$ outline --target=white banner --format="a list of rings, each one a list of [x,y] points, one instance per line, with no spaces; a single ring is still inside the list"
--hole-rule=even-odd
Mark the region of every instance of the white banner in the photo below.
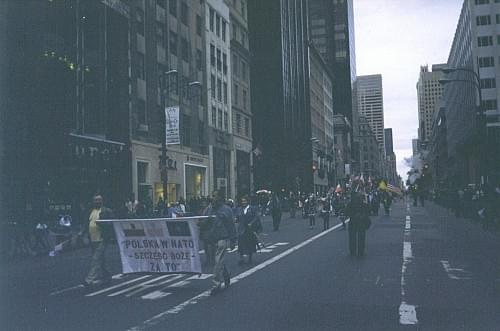
[[[166,144],[171,145],[180,144],[180,130],[179,125],[180,127],[179,112],[179,106],[165,108],[166,130]]]
[[[123,273],[145,272],[156,273],[202,273],[201,266],[199,248],[198,218],[188,217],[189,218],[134,220],[109,220],[113,223],[120,251]]]

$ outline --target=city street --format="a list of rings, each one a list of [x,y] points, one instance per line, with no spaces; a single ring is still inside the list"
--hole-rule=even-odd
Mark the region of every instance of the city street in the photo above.
[[[1,320],[2,330],[269,330],[496,330],[500,324],[500,242],[498,234],[486,232],[469,220],[458,219],[430,202],[424,207],[414,207],[402,201],[393,205],[391,216],[372,217],[372,226],[367,234],[367,252],[364,258],[350,258],[347,248],[347,233],[334,217],[331,230],[322,233],[322,220],[317,220],[316,229],[310,230],[305,219],[284,218],[280,232],[272,232],[271,218],[265,217],[261,239],[266,245],[257,255],[252,266],[237,266],[237,252],[228,253],[227,262],[233,280],[230,288],[214,296],[210,296],[210,270],[205,270],[201,277],[190,275],[140,274],[122,275],[117,245],[110,246],[107,263],[114,276],[111,285],[88,291],[81,284],[89,266],[89,251],[78,250],[51,257],[47,256],[15,262],[5,266],[1,278],[2,295]]]

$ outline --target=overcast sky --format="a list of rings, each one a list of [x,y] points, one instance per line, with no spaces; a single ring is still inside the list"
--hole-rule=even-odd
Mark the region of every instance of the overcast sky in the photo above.
[[[407,169],[402,158],[412,156],[412,139],[417,137],[418,126],[417,99],[416,85],[421,65],[429,64],[446,63],[458,20],[463,0],[354,0],[355,32],[357,75],[382,74],[383,85],[384,113],[385,128],[393,128],[394,146],[398,164],[398,172],[405,180]]]

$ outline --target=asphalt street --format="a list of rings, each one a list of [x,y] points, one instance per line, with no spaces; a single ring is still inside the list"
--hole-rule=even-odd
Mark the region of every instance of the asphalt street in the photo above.
[[[89,291],[80,285],[89,267],[90,252],[84,249],[63,253],[55,257],[44,256],[2,265],[1,282],[0,330],[500,330],[500,235],[483,230],[471,221],[457,218],[431,203],[424,207],[413,207],[402,201],[393,205],[390,216],[382,215],[372,217],[372,226],[367,233],[367,252],[363,258],[354,258],[348,255],[347,231],[343,230],[336,218],[332,218],[332,229],[322,232],[322,222],[318,219],[315,229],[310,230],[306,219],[285,217],[279,232],[273,232],[270,217],[264,218],[264,232],[260,237],[266,246],[255,256],[253,265],[238,266],[237,252],[228,253],[227,264],[231,272],[232,286],[215,296],[208,295],[211,284],[209,268],[204,268],[202,275],[132,274],[122,275],[117,245],[109,247],[107,259],[109,268],[114,276],[110,285]]]

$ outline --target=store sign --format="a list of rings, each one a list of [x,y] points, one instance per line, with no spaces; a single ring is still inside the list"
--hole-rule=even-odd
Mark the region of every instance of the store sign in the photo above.
[[[169,107],[165,108],[166,130],[165,134],[166,140],[167,145],[180,145],[180,129],[179,110],[179,106]]]
[[[202,163],[205,161],[202,158],[190,156],[188,154],[187,159],[187,161],[190,162],[195,162]]]

